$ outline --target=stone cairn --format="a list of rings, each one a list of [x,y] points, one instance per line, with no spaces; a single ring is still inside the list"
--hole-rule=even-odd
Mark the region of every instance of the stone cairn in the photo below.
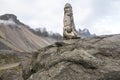
[[[63,39],[66,40],[79,38],[77,36],[77,32],[75,28],[74,20],[73,15],[72,6],[68,3],[66,3],[64,9],[64,16],[63,25],[64,23],[63,32]]]

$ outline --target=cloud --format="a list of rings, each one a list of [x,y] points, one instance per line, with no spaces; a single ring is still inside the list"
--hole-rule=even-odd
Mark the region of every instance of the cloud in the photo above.
[[[113,11],[112,8],[112,4],[110,4],[114,1],[112,0],[92,0],[91,13],[92,14],[88,14],[90,15],[84,20],[82,24],[86,24],[86,26],[89,26],[87,27],[91,26],[95,25],[93,24],[95,23],[101,19],[105,18],[107,16]]]
[[[68,0],[10,0],[12,1],[6,0],[0,0],[1,5],[0,6],[0,13],[1,15],[7,13],[12,13],[16,15],[17,15],[18,19],[26,24],[31,26],[33,28],[42,27],[46,27],[48,31],[58,32],[62,34],[63,20],[63,10],[65,3],[70,2],[73,7],[74,18],[77,30],[79,28],[84,29],[82,28],[86,28],[91,29],[89,30],[93,33],[99,34],[97,35],[106,34],[119,33],[118,28],[119,30],[120,23],[117,21],[120,21],[120,0],[74,0],[76,1]],[[117,29],[114,29],[115,28]]]
[[[97,35],[108,34],[112,34],[119,33],[118,28],[119,30],[120,23],[118,22],[120,19],[120,7],[119,3],[120,5],[120,0],[89,0],[90,1],[86,3],[83,1],[84,4],[80,6],[83,10],[79,11],[81,10],[77,10],[76,13],[79,12],[79,13],[75,15],[77,15],[76,19],[77,18],[76,23],[77,21],[77,26],[79,25],[80,28],[86,28],[91,29],[89,30],[93,33],[96,33]],[[81,15],[82,15],[81,13],[83,13],[83,15],[82,18],[81,20],[80,18],[81,16],[78,15]],[[88,0],[86,0],[84,0],[86,1]],[[78,16],[79,16],[79,19],[78,17]],[[78,5],[78,2],[77,3]]]

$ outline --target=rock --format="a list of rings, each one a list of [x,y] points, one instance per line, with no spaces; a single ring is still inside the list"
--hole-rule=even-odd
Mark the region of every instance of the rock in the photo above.
[[[22,67],[20,65],[20,59],[18,58],[17,53],[11,52],[13,51],[9,51],[5,50],[7,51],[0,51],[0,79],[3,80],[23,80],[22,71]]]
[[[103,77],[98,80],[120,80],[120,72],[118,71],[111,71],[113,72],[105,73]]]
[[[21,77],[23,76],[18,72],[14,70],[7,70],[3,71],[3,72],[1,76],[0,75],[1,80],[25,80]]]
[[[7,20],[12,19],[13,20],[17,20],[17,17],[13,14],[5,14],[1,16],[0,15],[0,19],[3,20]]]
[[[76,31],[73,17],[72,6],[68,3],[66,3],[64,9],[64,21],[63,19],[64,24],[63,31],[63,37],[64,39],[68,39],[77,38],[77,31]]]
[[[120,59],[119,61],[120,55],[120,35],[110,35],[106,36],[102,36],[90,38],[67,40],[63,42],[59,42],[47,47],[40,50],[35,55],[33,59],[32,65],[32,69],[30,70],[34,71],[34,73],[30,75],[30,77],[26,80],[119,80],[120,78],[119,71],[120,73]]]
[[[27,74],[28,76],[30,72],[30,68],[29,67],[31,63],[32,55],[30,53],[24,52],[23,53],[19,52],[12,51],[8,50],[3,50],[1,51],[0,49],[0,80],[24,80],[27,76]],[[25,72],[26,70],[26,74]]]
[[[116,35],[95,36],[97,37],[79,39],[65,40],[61,42],[57,42],[54,44],[41,49],[38,51],[32,53],[28,53],[24,52],[23,53],[19,52],[9,51],[0,51],[0,58],[1,64],[0,69],[0,80],[119,80],[120,78],[120,53],[120,34]],[[6,67],[1,67],[1,66],[5,66]]]

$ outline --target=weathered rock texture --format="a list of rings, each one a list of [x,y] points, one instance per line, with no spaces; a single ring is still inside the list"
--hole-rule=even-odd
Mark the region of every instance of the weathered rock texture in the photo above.
[[[31,69],[29,69],[32,73],[27,80],[120,80],[120,35],[108,35],[110,36],[105,36],[90,38],[83,39],[69,40],[61,42],[58,42],[53,45],[47,47],[40,50],[35,54],[34,55],[32,64]]]
[[[4,50],[2,51],[0,51],[0,80],[24,80],[25,76],[23,75],[23,71],[27,70],[26,69],[26,67],[29,68],[28,66],[29,66],[31,62],[32,57],[33,56],[29,53],[24,52],[26,53],[21,52],[23,53],[19,52],[15,52],[6,50],[7,51]]]
[[[29,53],[23,53],[6,51],[0,52],[0,59],[1,63],[0,68],[0,80],[120,80],[120,35],[110,35],[108,36],[103,36],[90,38],[66,40],[62,42],[58,42],[54,44],[47,47],[43,48],[38,51],[31,54]],[[10,64],[11,62],[12,64],[12,65]]]
[[[64,9],[64,17],[63,24],[64,22],[63,33],[63,38],[66,39],[70,39],[78,37],[77,36],[77,31],[76,31],[74,22],[73,15],[72,6],[68,3],[66,3]]]

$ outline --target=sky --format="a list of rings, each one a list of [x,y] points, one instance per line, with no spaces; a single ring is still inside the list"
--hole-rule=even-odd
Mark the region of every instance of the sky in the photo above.
[[[96,33],[94,34],[101,35],[116,34],[120,33],[120,0],[0,0],[0,15],[7,14],[5,13],[15,14],[21,22],[25,23],[26,24],[35,29],[36,28],[41,28],[45,27],[48,31],[56,32],[62,34],[63,32],[63,20],[64,10],[64,6],[66,3],[70,3],[72,5],[73,11],[74,20],[76,28],[77,29],[82,29],[86,28],[90,30],[91,33]]]

